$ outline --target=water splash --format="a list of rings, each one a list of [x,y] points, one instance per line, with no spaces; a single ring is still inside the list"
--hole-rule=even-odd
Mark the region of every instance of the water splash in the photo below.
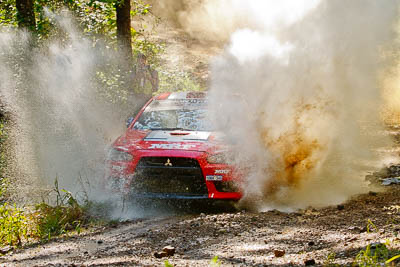
[[[212,67],[211,95],[217,120],[223,116],[228,123],[224,127],[230,140],[237,144],[234,163],[248,172],[242,187],[245,194],[241,204],[260,210],[275,208],[289,210],[311,206],[322,206],[343,202],[351,196],[368,190],[368,185],[364,180],[365,171],[373,171],[375,167],[363,163],[379,160],[373,149],[391,142],[386,136],[372,134],[384,129],[380,117],[380,109],[382,102],[380,95],[380,74],[395,59],[382,56],[382,52],[390,48],[397,36],[393,28],[397,22],[399,1],[387,1],[382,5],[372,1],[351,0],[345,3],[332,1],[292,1],[279,3],[275,1],[245,2],[251,7],[244,7],[245,3],[240,1],[239,7],[254,10],[250,16],[256,18],[250,26],[237,27],[224,54],[214,60]],[[226,101],[230,95],[240,96],[240,101]],[[261,17],[262,11],[278,15]],[[362,131],[362,127],[368,127],[369,134]],[[298,5],[303,7],[299,12]]]

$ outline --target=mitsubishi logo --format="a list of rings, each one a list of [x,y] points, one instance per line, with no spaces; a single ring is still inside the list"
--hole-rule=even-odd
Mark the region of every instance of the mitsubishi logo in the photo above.
[[[163,165],[168,166],[173,166],[169,158],[168,158],[166,163]]]

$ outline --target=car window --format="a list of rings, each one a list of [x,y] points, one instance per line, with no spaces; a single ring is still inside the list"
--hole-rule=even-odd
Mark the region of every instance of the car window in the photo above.
[[[203,109],[184,109],[162,110],[153,110],[145,110],[134,125],[133,128],[142,130],[151,129],[173,129],[177,128],[186,130],[203,131],[211,131],[212,129],[211,124],[207,118],[207,110]]]

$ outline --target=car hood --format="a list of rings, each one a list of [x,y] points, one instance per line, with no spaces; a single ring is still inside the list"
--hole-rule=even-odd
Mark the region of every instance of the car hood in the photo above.
[[[221,135],[216,133],[204,131],[190,131],[176,130],[170,131],[162,130],[148,131],[128,130],[126,134],[117,139],[113,146],[124,148],[122,149],[127,150],[180,150],[203,151],[212,151],[221,146],[221,142],[219,140]]]

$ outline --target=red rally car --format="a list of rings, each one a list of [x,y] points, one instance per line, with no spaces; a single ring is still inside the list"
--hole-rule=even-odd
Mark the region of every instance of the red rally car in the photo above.
[[[203,92],[177,92],[158,95],[149,100],[134,119],[128,123],[127,131],[112,144],[107,161],[108,165],[107,184],[110,189],[126,195],[141,198],[170,199],[194,199],[239,200],[242,195],[236,185],[239,177],[238,172],[233,166],[228,164],[227,153],[229,147],[223,141],[223,134],[214,131],[208,119],[207,102],[207,94]]]

